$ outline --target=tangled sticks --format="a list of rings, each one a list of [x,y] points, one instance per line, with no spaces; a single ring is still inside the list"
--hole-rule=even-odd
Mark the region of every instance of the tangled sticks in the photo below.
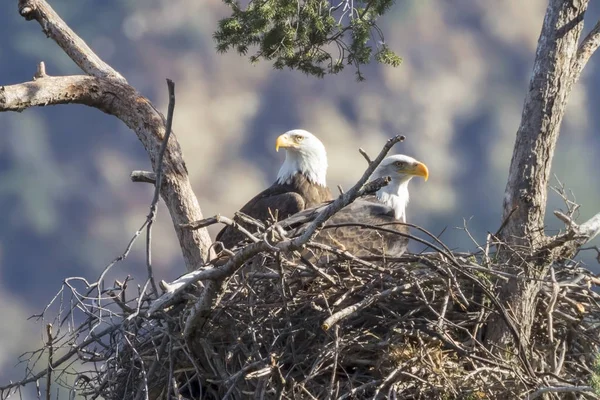
[[[382,258],[361,259],[339,249],[327,248],[311,239],[326,219],[361,194],[374,190],[387,182],[364,185],[376,164],[399,138],[390,140],[378,158],[373,161],[359,183],[324,210],[299,237],[287,238],[276,226],[257,223],[256,232],[247,232],[253,239],[220,266],[208,266],[162,286],[164,293],[157,298],[150,290],[131,295],[129,278],[106,289],[103,282],[90,283],[80,278],[68,278],[55,300],[61,308],[46,346],[27,358],[30,371],[51,352],[48,366],[23,380],[0,388],[4,397],[23,385],[53,373],[72,392],[91,398],[123,399],[220,398],[424,398],[498,398],[535,398],[549,392],[577,392],[594,399],[590,384],[600,332],[599,296],[589,288],[599,280],[592,274],[569,260],[554,260],[548,276],[539,278],[544,285],[537,302],[536,322],[529,347],[518,358],[485,345],[486,323],[492,314],[498,313],[510,321],[512,315],[494,298],[497,286],[510,277],[491,251],[492,241],[475,253],[453,253],[439,239],[414,225],[412,239],[428,245],[434,252],[392,259]],[[337,256],[327,263],[311,264],[292,256],[301,246],[329,251]],[[192,224],[191,229],[224,219],[216,217]],[[266,232],[272,232],[278,240],[265,242]]]

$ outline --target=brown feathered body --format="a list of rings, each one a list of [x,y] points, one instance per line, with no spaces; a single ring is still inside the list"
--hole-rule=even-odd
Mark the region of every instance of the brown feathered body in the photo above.
[[[396,219],[394,209],[382,203],[375,195],[358,199],[335,214],[325,225],[313,241],[349,252],[354,256],[363,257],[376,256],[399,257],[406,251],[409,239],[406,235],[410,232],[407,225]],[[300,235],[308,226],[310,222],[324,207],[319,207],[294,216],[286,221],[286,225],[297,225],[296,221],[307,221],[290,232],[292,236]],[[321,254],[324,252],[317,249],[312,249],[313,253]]]
[[[301,173],[296,173],[288,182],[280,184],[276,182],[270,187],[257,195],[240,209],[241,212],[254,218],[261,221],[267,221],[276,218],[276,220],[282,220],[301,211],[317,206],[332,199],[332,195],[329,189],[324,186],[310,182],[305,175]],[[227,226],[218,233],[216,240],[221,242],[225,248],[232,248],[246,238],[244,235],[236,229]],[[242,226],[252,232],[255,231],[254,227],[241,223]]]
[[[403,155],[394,155],[385,158],[373,173],[372,179],[389,177],[391,181],[387,185],[378,190],[376,194],[357,199],[332,216],[315,238],[315,242],[340,249],[359,257],[377,256],[400,257],[407,249],[409,240],[408,236],[409,230],[406,221],[406,207],[409,200],[408,183],[415,176],[421,176],[428,179],[428,168],[422,163],[410,157]],[[327,206],[324,205],[311,210],[307,210],[292,217],[282,223],[286,228],[292,227],[291,236],[299,236],[309,225],[311,220]],[[319,256],[328,253],[325,250],[310,249]]]

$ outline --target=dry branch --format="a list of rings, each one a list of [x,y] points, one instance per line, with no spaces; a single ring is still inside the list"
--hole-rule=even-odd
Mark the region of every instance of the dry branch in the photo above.
[[[139,182],[146,183],[155,184],[156,180],[156,175],[154,172],[144,171],[132,171],[130,178],[133,182]]]
[[[0,111],[21,111],[29,107],[71,103],[87,105],[117,117],[135,132],[147,151],[155,169],[165,134],[165,121],[163,117],[146,98],[142,96],[132,87],[118,81],[85,76],[65,76],[63,77],[48,77],[25,83],[0,87]],[[180,224],[202,219],[201,209],[189,182],[187,172],[179,144],[173,135],[166,148],[164,158],[164,179],[161,186],[161,194],[171,215],[188,270],[193,270],[201,266],[208,257],[211,240],[206,230],[192,231],[180,228]]]
[[[57,43],[65,52],[88,76],[50,77],[43,74],[33,82],[9,86],[0,86],[0,111],[21,111],[29,107],[73,103],[82,104],[90,106],[117,117],[135,132],[147,151],[155,174],[160,150],[165,134],[165,119],[149,100],[137,93],[118,72],[98,57],[81,38],[76,35],[45,0],[19,0],[19,13],[28,20],[36,20],[46,35]],[[206,230],[192,231],[183,230],[178,225],[203,218],[201,209],[189,182],[187,172],[179,144],[174,135],[165,150],[164,163],[164,181],[160,192],[170,213],[188,271],[196,269],[204,264],[210,257],[211,240]]]
[[[19,0],[18,9],[21,16],[28,20],[36,20],[40,25],[45,35],[55,41],[76,64],[87,74],[100,78],[107,78],[125,83],[126,81],[124,77],[97,56],[89,47],[60,17],[45,0]]]
[[[578,48],[577,53],[572,69],[572,76],[575,82],[578,81],[585,66],[591,57],[593,55],[600,45],[600,21],[598,21],[593,28],[582,41]]]

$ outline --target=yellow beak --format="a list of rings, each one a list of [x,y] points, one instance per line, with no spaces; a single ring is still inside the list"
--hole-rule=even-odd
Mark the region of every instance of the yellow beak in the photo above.
[[[277,138],[276,143],[276,151],[278,152],[279,148],[286,148],[293,147],[295,144],[287,134],[282,134]]]
[[[414,167],[412,173],[414,175],[423,177],[426,182],[427,182],[429,173],[428,174],[428,169],[426,165],[420,162],[418,162]]]

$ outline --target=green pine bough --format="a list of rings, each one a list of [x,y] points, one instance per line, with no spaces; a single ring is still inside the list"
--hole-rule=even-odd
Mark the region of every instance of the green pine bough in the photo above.
[[[380,63],[395,67],[401,64],[402,59],[385,44],[383,34],[375,22],[394,4],[394,0],[381,0],[361,1],[343,0],[337,4],[324,0],[251,0],[244,10],[238,1],[230,0],[223,0],[230,8],[232,12],[230,16],[220,20],[218,28],[214,35],[218,52],[226,52],[233,49],[241,55],[247,55],[250,47],[257,48],[256,52],[250,56],[250,62],[255,63],[262,59],[272,61],[276,69],[288,68],[301,71],[308,75],[323,77],[327,74],[338,74],[347,64],[355,67],[358,80],[365,80],[360,68],[374,59]]]

